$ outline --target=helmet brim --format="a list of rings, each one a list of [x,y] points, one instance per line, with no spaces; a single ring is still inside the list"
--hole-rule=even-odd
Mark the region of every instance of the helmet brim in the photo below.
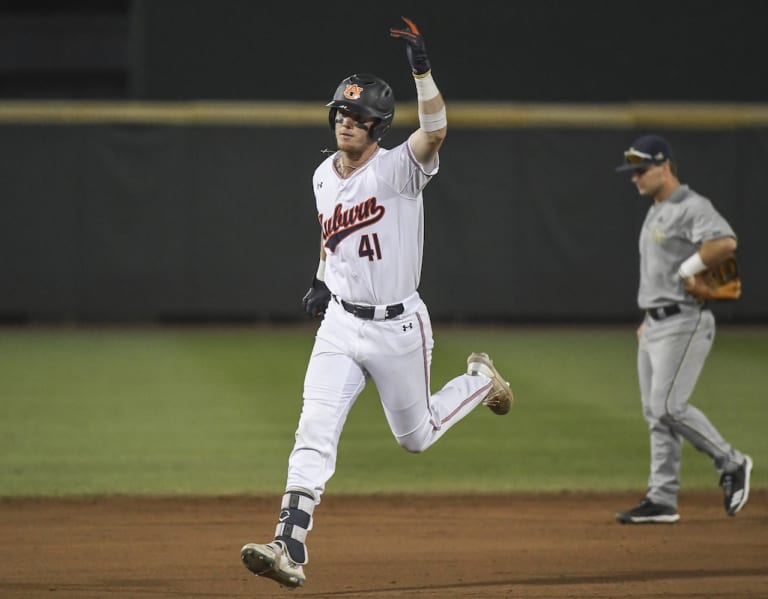
[[[350,102],[338,100],[334,100],[325,105],[332,109],[341,109],[368,119],[373,118],[380,118],[364,106]]]

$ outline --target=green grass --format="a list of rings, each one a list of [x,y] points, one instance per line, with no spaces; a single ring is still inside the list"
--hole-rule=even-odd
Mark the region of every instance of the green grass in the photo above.
[[[303,377],[314,334],[314,326],[172,329],[0,328],[0,496],[48,496],[94,494],[226,494],[282,492],[287,462],[300,409]],[[641,415],[636,381],[634,327],[463,327],[437,324],[432,377],[434,390],[463,370],[468,352],[487,351],[512,384],[517,400],[509,416],[501,418],[478,408],[424,454],[409,454],[397,446],[386,424],[374,387],[371,383],[353,409],[342,436],[336,474],[328,484],[328,493],[436,492],[488,492],[522,490],[644,490],[648,471],[648,431]],[[764,400],[768,379],[768,329],[721,328],[692,403],[703,410],[729,442],[752,455],[757,465],[753,486],[767,487],[760,465],[768,463],[767,419]],[[715,488],[718,478],[710,460],[685,444],[683,488]]]

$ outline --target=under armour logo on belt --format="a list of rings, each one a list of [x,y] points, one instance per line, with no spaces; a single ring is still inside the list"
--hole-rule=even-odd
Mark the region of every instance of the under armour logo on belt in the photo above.
[[[410,321],[409,323],[402,325],[402,328],[405,333],[408,329],[412,329],[413,327],[412,323]]]

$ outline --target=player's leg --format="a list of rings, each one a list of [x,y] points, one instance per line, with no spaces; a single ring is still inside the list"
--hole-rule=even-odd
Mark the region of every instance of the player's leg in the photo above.
[[[654,372],[652,357],[654,345],[649,338],[649,331],[653,331],[654,323],[646,323],[638,341],[637,370],[643,415],[648,424],[650,435],[650,469],[646,494],[639,504],[628,510],[616,513],[616,519],[622,524],[673,523],[679,520],[677,509],[677,496],[680,484],[679,473],[682,450],[682,438],[653,415],[651,407]]]
[[[482,402],[492,386],[487,377],[464,374],[450,380],[438,393],[430,394],[430,376],[433,341],[431,324],[426,308],[422,308],[406,319],[374,323],[363,363],[377,387],[389,426],[400,445],[408,451],[420,452],[425,450]]]
[[[719,472],[735,471],[744,461],[744,456],[733,448],[721,435],[702,411],[689,404],[689,400],[713,344],[715,332],[714,317],[710,311],[704,309],[691,329],[684,329],[666,337],[659,342],[659,355],[655,367],[658,373],[654,390],[654,415],[685,438],[697,449],[712,457]]]
[[[287,488],[308,488],[319,501],[327,482],[335,472],[338,444],[342,430],[351,409],[366,384],[366,376],[361,366],[331,343],[318,336],[310,360],[305,377],[303,406],[296,433],[294,446],[290,455],[287,479]]]
[[[648,497],[656,503],[676,507],[679,493],[683,438],[677,429],[671,427],[666,415],[666,404],[672,382],[686,348],[686,344],[677,332],[675,323],[651,321],[646,328],[645,339],[646,346],[645,367],[650,374],[650,385],[644,397],[643,412],[649,427],[650,437],[651,464]]]
[[[664,395],[665,382],[668,370],[664,360],[676,360],[670,348],[665,348],[666,338],[656,336],[652,329],[654,322],[650,328],[646,346],[647,350],[643,355],[643,363],[637,366],[644,369],[643,377],[646,382],[646,389],[643,398],[643,414],[648,424],[650,437],[650,470],[647,497],[655,503],[676,508],[680,486],[680,474],[682,462],[682,451],[683,437],[664,420],[663,402],[660,398]]]
[[[670,339],[671,351],[680,352],[680,345],[685,344],[677,371],[673,373],[668,368],[665,373],[668,384],[663,421],[689,441],[695,448],[711,457],[720,476],[720,485],[723,490],[725,512],[733,516],[746,504],[749,494],[752,459],[731,446],[723,437],[703,412],[688,402],[714,341],[715,333],[715,318],[709,310],[703,310],[692,333],[686,332]]]
[[[247,568],[255,574],[271,578],[283,585],[291,587],[303,586],[305,580],[303,568],[309,561],[305,538],[312,527],[314,508],[318,504],[327,482],[334,473],[339,439],[348,414],[365,385],[365,372],[344,352],[339,349],[344,332],[341,327],[332,327],[326,320],[320,327],[309,362],[304,383],[304,402],[295,437],[295,443],[289,458],[286,492],[283,497],[274,540],[266,544],[246,544],[241,551],[241,557]]]

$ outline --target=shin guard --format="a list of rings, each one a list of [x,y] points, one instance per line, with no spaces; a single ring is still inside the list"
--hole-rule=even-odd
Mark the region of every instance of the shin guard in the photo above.
[[[305,545],[307,534],[312,527],[312,516],[315,506],[315,501],[312,495],[306,491],[288,490],[283,497],[279,519],[275,533],[275,539],[283,542],[292,561],[301,565],[308,563],[308,552]]]

